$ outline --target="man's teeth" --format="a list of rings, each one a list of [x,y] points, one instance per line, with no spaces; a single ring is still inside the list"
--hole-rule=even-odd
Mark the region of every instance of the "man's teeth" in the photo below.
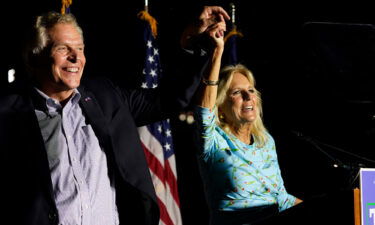
[[[80,69],[76,68],[67,68],[65,69],[69,72],[76,72]]]

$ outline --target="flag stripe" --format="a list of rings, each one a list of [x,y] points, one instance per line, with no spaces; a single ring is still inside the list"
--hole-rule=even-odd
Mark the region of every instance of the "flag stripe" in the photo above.
[[[158,162],[164,167],[164,156],[163,151],[160,151],[162,148],[159,141],[150,133],[146,125],[138,128],[139,134],[140,134],[140,138],[142,143],[146,149],[152,153],[154,157],[156,157]]]
[[[171,160],[172,159],[168,159],[165,163],[165,170],[166,174],[165,175],[167,184],[169,185],[170,191],[171,192],[173,197],[176,202],[177,205],[180,206],[180,204],[177,190],[178,190],[177,184],[177,180],[174,175],[170,165],[169,160]]]
[[[182,220],[180,214],[180,207],[178,203],[176,203],[176,202],[172,195],[168,194],[165,195],[167,209],[170,216],[174,222],[174,224],[178,225],[182,224]],[[165,193],[169,193],[171,190],[169,186],[167,184]]]
[[[170,220],[175,222],[171,224],[182,224],[180,216],[179,203],[179,198],[173,195],[174,191],[173,192],[174,188],[170,189],[170,185],[166,185],[166,183],[162,176],[160,176],[160,172],[162,172],[160,164],[153,154],[148,150],[146,146],[142,145],[148,162],[156,193],[158,198],[161,214],[160,216],[161,220],[167,224],[169,224],[168,221]],[[164,203],[160,206],[160,202]],[[172,192],[172,195],[168,194]],[[168,164],[170,163],[166,163],[166,165]]]
[[[180,210],[176,203],[175,202],[172,196],[168,194],[170,190],[168,185],[164,186],[162,183],[152,171],[151,175],[155,180],[156,193],[159,201],[161,201],[164,205],[166,211],[164,211],[168,213],[168,216],[173,223],[174,224],[182,224],[181,218],[180,215]],[[165,218],[165,215],[161,215],[161,220],[165,222],[168,222],[168,218]],[[160,209],[163,210],[165,210],[164,209]]]
[[[171,225],[175,224],[171,219],[168,212],[166,207],[163,202],[164,201],[161,201],[158,197],[158,202],[160,210],[160,218],[165,225]]]
[[[160,162],[155,156],[155,155],[150,152],[147,146],[143,143],[142,144],[146,157],[147,161],[151,171],[158,177],[165,187],[166,182],[171,188],[170,192],[171,192],[172,195],[174,200],[178,205],[179,207],[179,201],[177,189],[177,183],[175,178],[171,170],[170,169],[169,162],[165,160],[165,165],[164,169]]]

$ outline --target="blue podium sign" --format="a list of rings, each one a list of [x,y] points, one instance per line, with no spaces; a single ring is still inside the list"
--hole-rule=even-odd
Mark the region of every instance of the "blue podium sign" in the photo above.
[[[373,168],[361,168],[360,171],[360,181],[361,203],[361,215],[362,225],[375,225],[375,169]]]

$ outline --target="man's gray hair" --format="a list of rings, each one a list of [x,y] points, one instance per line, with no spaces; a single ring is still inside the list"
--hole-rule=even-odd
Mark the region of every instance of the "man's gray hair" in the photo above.
[[[81,34],[83,40],[83,34],[82,30],[73,14],[63,14],[56,12],[49,12],[44,14],[37,17],[35,21],[32,33],[31,39],[26,48],[24,53],[25,61],[27,67],[34,67],[33,63],[34,59],[41,55],[48,45],[50,40],[48,33],[48,31],[56,25],[61,23],[66,24],[70,24],[76,27],[77,31]]]

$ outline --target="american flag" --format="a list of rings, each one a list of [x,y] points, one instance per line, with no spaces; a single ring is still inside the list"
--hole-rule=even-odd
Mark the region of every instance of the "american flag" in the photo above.
[[[150,125],[138,128],[139,133],[153,181],[157,197],[160,210],[160,218],[159,225],[181,225],[182,223],[180,211],[180,206],[177,183],[177,176],[170,124],[168,120],[163,120]],[[141,87],[144,88],[156,88],[162,72],[157,44],[156,40],[152,34],[150,25],[146,24],[144,34],[144,42],[146,46],[145,63],[143,70],[143,74],[144,78]]]

